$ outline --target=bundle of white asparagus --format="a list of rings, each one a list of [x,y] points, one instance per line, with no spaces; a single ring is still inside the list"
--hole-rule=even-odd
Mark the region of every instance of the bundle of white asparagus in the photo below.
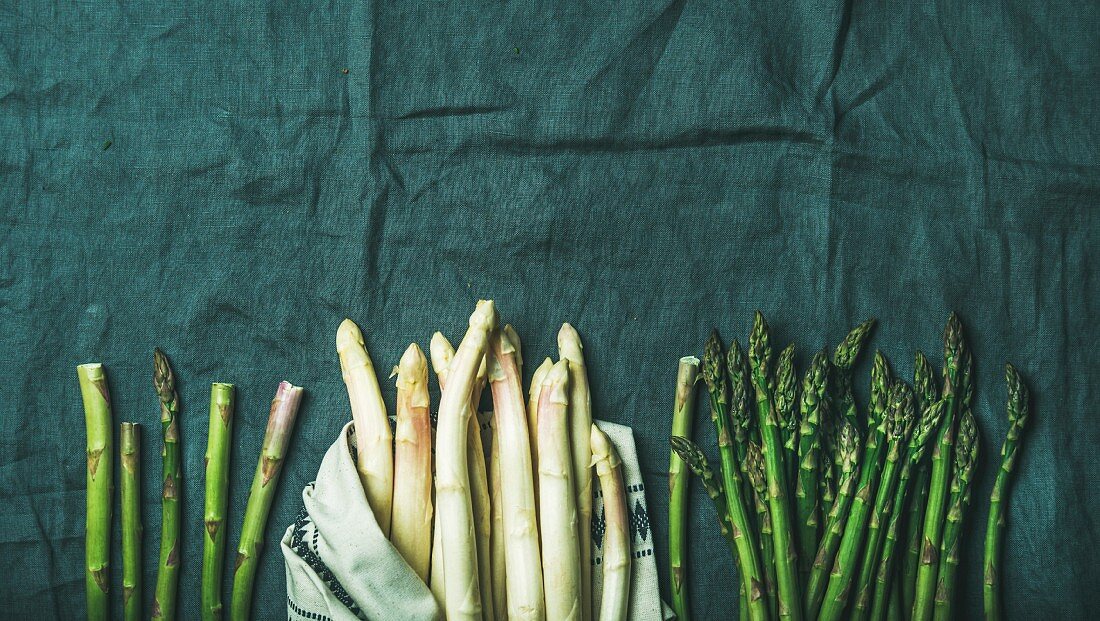
[[[614,621],[627,619],[630,578],[629,517],[619,458],[609,440],[592,422],[589,387],[579,334],[568,322],[558,333],[559,362],[547,358],[533,375],[526,401],[522,385],[522,358],[519,337],[509,324],[499,328],[493,301],[479,301],[457,350],[438,332],[431,338],[430,358],[441,389],[433,451],[427,359],[415,342],[408,347],[396,368],[396,433],[391,432],[386,406],[360,329],[348,319],[338,329],[337,347],[350,401],[357,442],[357,466],[366,498],[380,526],[413,570],[429,585],[447,620],[537,620]],[[593,467],[605,499],[605,533],[602,602],[592,603],[591,534]],[[485,384],[492,392],[492,448],[486,455],[477,414]]]

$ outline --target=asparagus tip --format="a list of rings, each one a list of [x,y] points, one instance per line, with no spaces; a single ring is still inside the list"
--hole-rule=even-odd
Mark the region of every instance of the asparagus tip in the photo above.
[[[584,365],[583,349],[583,345],[578,331],[569,323],[564,323],[558,333],[557,340],[559,351],[559,355],[573,364],[580,365]]]
[[[364,339],[361,331],[355,322],[348,318],[345,318],[338,327],[336,341],[337,351],[342,353],[352,347],[363,347],[364,343]]]

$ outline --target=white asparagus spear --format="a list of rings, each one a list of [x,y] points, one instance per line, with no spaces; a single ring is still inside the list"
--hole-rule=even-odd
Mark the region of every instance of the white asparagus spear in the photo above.
[[[517,332],[511,324],[506,324],[502,329],[504,333],[515,349],[516,365],[519,377],[523,377],[523,360],[521,340]]]
[[[489,468],[491,516],[490,550],[492,578],[493,610],[495,618],[499,621],[507,620],[505,536],[503,525],[504,506],[502,502],[501,479],[500,444],[498,436],[494,430]]]
[[[393,436],[374,367],[365,347],[362,334],[358,326],[348,318],[339,325],[336,341],[344,381],[347,387],[355,429],[357,452],[357,469],[367,500],[384,535],[389,537],[391,520],[393,485]]]
[[[490,606],[493,593],[490,544],[491,530],[491,511],[486,460],[477,411],[481,395],[487,381],[487,365],[484,357],[476,377],[471,399],[467,443],[467,460],[476,536],[479,583],[485,621],[495,621],[496,617]],[[442,334],[437,332],[432,338],[431,348],[433,363],[441,388],[446,387],[449,365],[454,356],[454,348]]]
[[[427,364],[424,354],[417,344],[412,343],[403,355],[398,366],[394,470],[395,488],[393,503],[391,540],[396,548],[422,580],[428,580],[432,526],[431,426],[429,412],[429,396],[427,382]]]
[[[482,605],[478,583],[476,539],[467,457],[467,440],[471,401],[478,371],[496,322],[496,314],[492,301],[479,301],[469,321],[469,328],[448,368],[447,382],[442,392],[438,418],[437,455],[437,504],[441,519],[446,603],[445,610],[447,621],[481,621]]]
[[[545,609],[533,483],[534,478],[524,396],[516,362],[515,346],[502,330],[492,340],[492,353],[489,364],[489,380],[493,396],[495,422],[500,451],[502,496],[504,508],[503,524],[506,535],[505,548],[508,620],[541,620],[545,618]]]
[[[569,363],[570,380],[569,411],[570,433],[575,479],[574,483],[577,499],[578,522],[582,575],[582,620],[586,621],[593,618],[591,559],[592,472],[590,467],[592,456],[590,445],[590,428],[592,424],[592,409],[589,385],[579,333],[568,323],[564,323],[557,336],[560,357]]]
[[[629,535],[629,514],[622,474],[621,461],[614,447],[605,434],[594,425],[591,425],[590,445],[593,453],[592,461],[599,479],[604,505],[605,532],[603,542],[603,586],[598,621],[625,621],[629,614],[629,593],[631,578],[631,555]]]
[[[534,373],[529,388],[529,397],[527,409],[529,435],[531,439],[532,462],[534,471],[538,473],[538,409],[542,386],[545,376],[555,364],[548,356]],[[534,478],[535,489],[536,509],[538,509],[540,497],[538,476]]]
[[[441,610],[445,609],[445,586],[443,552],[440,521],[437,511],[433,524],[433,539],[431,555],[431,568],[429,586]],[[441,332],[436,332],[432,337],[429,348],[432,366],[440,385],[441,391],[446,379],[447,371],[454,355],[454,348]],[[437,455],[433,465],[433,473],[437,473],[438,461]]]
[[[538,422],[540,517],[542,561],[547,619],[577,621],[581,618],[580,567],[579,545],[577,534],[577,515],[569,434],[568,403],[569,363],[562,359],[544,377],[539,404]]]

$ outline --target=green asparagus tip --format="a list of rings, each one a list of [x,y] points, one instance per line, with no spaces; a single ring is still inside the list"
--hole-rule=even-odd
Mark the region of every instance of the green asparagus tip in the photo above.
[[[854,472],[857,465],[860,444],[859,433],[855,426],[851,422],[846,419],[840,419],[841,428],[839,438],[839,448],[841,459],[841,467],[843,472]]]
[[[922,408],[926,408],[937,400],[937,389],[934,370],[929,360],[920,350],[916,352],[914,366],[914,389]]]
[[[705,345],[702,361],[701,373],[708,388],[713,393],[718,389],[722,376],[722,363],[723,359],[722,352],[722,343],[718,332],[715,328],[712,332]]]
[[[876,351],[871,374],[871,406],[869,410],[869,417],[872,423],[881,423],[889,406],[892,379],[888,361],[884,354],[880,351]]]
[[[1017,436],[1019,432],[1024,426],[1029,416],[1029,407],[1028,403],[1029,395],[1028,390],[1020,375],[1013,365],[1006,363],[1006,381],[1008,394],[1007,411],[1010,424],[1010,434],[1015,432]]]
[[[709,465],[701,449],[693,441],[681,436],[671,436],[670,441],[672,448],[677,454],[689,467],[696,475],[702,477],[706,471],[709,471]]]
[[[963,336],[963,330],[961,321],[956,313],[952,312],[949,317],[944,332],[944,358],[948,365],[952,362],[957,362],[959,356],[964,345]]]
[[[955,453],[955,475],[960,483],[964,486],[971,480],[972,472],[978,456],[980,442],[974,416],[970,410],[965,410],[960,421],[957,441],[957,449]]]
[[[833,364],[840,369],[848,370],[852,367],[876,322],[876,318],[869,318],[851,330],[838,346],[834,354]]]
[[[174,376],[167,357],[159,347],[154,349],[154,386],[159,397],[163,403],[170,403],[174,398]]]
[[[765,378],[768,376],[768,368],[772,354],[768,324],[763,315],[760,311],[756,311],[753,328],[750,337],[748,357],[753,373]]]
[[[930,441],[934,436],[942,420],[946,407],[946,401],[940,400],[925,408],[917,423],[910,443],[913,462],[920,462],[930,445]]]

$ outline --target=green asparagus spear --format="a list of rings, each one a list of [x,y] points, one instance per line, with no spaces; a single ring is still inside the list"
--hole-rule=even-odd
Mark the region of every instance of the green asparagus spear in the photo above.
[[[985,616],[988,621],[999,621],[1003,616],[1000,597],[1000,560],[1004,537],[1007,495],[1009,482],[1016,461],[1023,430],[1029,417],[1028,391],[1016,369],[1010,363],[1006,368],[1006,381],[1008,394],[1007,405],[1009,427],[1001,453],[1001,462],[990,498],[990,507],[984,549],[985,561],[983,592]]]
[[[791,344],[781,352],[776,368],[773,391],[776,413],[779,420],[780,430],[783,446],[782,457],[786,471],[787,489],[794,490],[798,466],[798,388],[794,362],[795,346]]]
[[[228,482],[232,419],[234,404],[234,388],[232,384],[213,383],[211,391],[208,442],[206,455],[205,506],[205,528],[201,598],[201,613],[204,621],[217,621],[223,618],[223,605],[221,596],[226,532],[225,519],[228,496]]]
[[[731,343],[726,359],[731,388],[729,406],[730,420],[734,443],[734,453],[742,478],[742,497],[748,502],[753,498],[754,493],[746,467],[746,457],[748,442],[753,441],[759,442],[759,434],[754,424],[755,412],[750,407],[750,387],[748,383],[749,371],[747,359],[738,341],[734,339]],[[760,543],[760,523],[755,523],[750,511],[750,526],[753,530],[752,541]]]
[[[86,566],[85,579],[88,620],[105,620],[109,618],[109,575],[112,493],[112,462],[113,456],[112,435],[112,413],[105,369],[98,362],[77,366],[77,373],[84,408],[87,436],[86,542],[85,546]]]
[[[730,398],[730,389],[723,359],[720,339],[715,331],[708,340],[705,349],[701,372],[710,394],[712,421],[715,427],[720,451],[722,479],[727,502],[727,508],[733,528],[733,536],[736,543],[740,573],[747,595],[749,616],[754,621],[763,621],[769,617],[764,597],[761,565],[750,525],[746,499],[742,496],[742,482],[740,470],[734,459],[734,448],[729,428],[728,409]]]
[[[120,480],[120,496],[122,511],[122,547],[123,575],[122,579],[124,620],[129,621],[136,621],[142,617],[141,580],[142,576],[141,549],[142,526],[141,522],[140,457],[140,425],[133,423],[122,423],[120,430],[120,462],[122,469]]]
[[[839,426],[827,397],[824,403],[819,431],[821,452],[819,458],[819,494],[821,509],[820,513],[823,519],[831,512],[836,493],[837,462],[839,464]]]
[[[733,536],[734,528],[730,518],[725,494],[721,485],[710,466],[708,461],[701,449],[691,441],[686,438],[673,435],[670,439],[673,449],[682,461],[687,465],[700,481],[715,508],[720,531],[726,541],[735,560],[738,554],[736,544]]]
[[[945,404],[944,419],[931,455],[931,469],[928,500],[924,519],[920,561],[918,568],[912,618],[916,621],[927,621],[932,618],[947,500],[951,479],[950,474],[956,422],[972,390],[969,385],[971,360],[963,335],[961,323],[957,315],[953,312],[948,320],[944,335],[944,375],[943,397]]]
[[[868,409],[869,427],[865,446],[860,480],[840,545],[833,566],[820,611],[819,619],[836,620],[843,614],[851,598],[852,587],[858,567],[858,558],[872,510],[877,483],[883,470],[883,454],[888,440],[887,431],[893,432],[892,417],[887,416],[891,383],[890,373],[886,359],[880,352],[876,352],[871,378],[871,403]]]
[[[833,357],[833,362],[836,372],[830,374],[831,388],[835,405],[839,415],[847,419],[860,431],[862,423],[858,418],[852,387],[852,368],[859,355],[868,336],[875,323],[875,318],[870,318],[852,329],[838,346]]]
[[[154,350],[154,384],[160,403],[163,438],[162,465],[162,527],[156,588],[152,611],[152,619],[171,621],[177,617],[177,606],[176,597],[179,575],[180,527],[181,459],[179,444],[179,400],[175,387],[174,375],[166,355],[159,348]]]
[[[769,507],[773,530],[778,594],[778,618],[802,621],[802,610],[794,532],[791,514],[787,501],[789,494],[783,451],[782,433],[775,403],[769,384],[769,366],[772,355],[768,326],[762,314],[758,311],[755,316],[754,325],[750,340],[749,356],[752,380],[756,392],[757,418],[763,442],[768,488]]]
[[[907,469],[909,439],[917,418],[913,391],[905,382],[899,381],[894,385],[891,397],[890,415],[888,419],[886,461],[876,495],[873,511],[868,522],[866,541],[857,575],[853,619],[857,621],[866,621],[870,615],[876,580],[875,574],[878,568],[883,541],[893,509],[893,499],[904,496],[904,487],[899,485],[903,471]]]
[[[889,608],[896,607],[896,614],[901,615],[901,590],[894,587],[894,567],[900,552],[894,553],[903,521],[907,516],[902,515],[909,495],[913,491],[909,485],[913,471],[922,464],[931,440],[939,426],[943,413],[944,403],[940,401],[925,409],[917,422],[909,443],[906,456],[899,479],[898,490],[893,499],[893,507],[877,569],[875,589],[871,613],[871,618],[877,621],[881,621],[891,614]]]
[[[303,389],[285,381],[280,384],[273,400],[258,462],[244,516],[233,580],[231,606],[231,618],[235,621],[249,621],[253,590],[264,533],[279,478],[286,455],[302,395]]]
[[[669,551],[670,573],[672,580],[672,605],[678,619],[690,621],[690,610],[686,585],[684,554],[686,546],[687,527],[686,513],[688,482],[688,472],[677,452],[673,451],[670,457],[669,478]],[[700,360],[692,355],[679,360],[671,433],[672,437],[691,438],[691,423],[695,402],[695,384],[698,378]]]
[[[905,514],[905,534],[903,556],[899,570],[900,597],[903,611],[906,615],[911,613],[915,597],[916,579],[920,558],[920,551],[923,532],[923,520],[928,496],[930,476],[930,465],[924,460],[914,466],[912,490]],[[925,355],[918,351],[915,358],[914,387],[919,409],[923,412],[939,399],[939,389],[936,383],[935,372]]]
[[[860,444],[859,434],[854,425],[847,419],[840,419],[838,423],[838,453],[841,459],[841,466],[836,498],[828,515],[822,537],[807,583],[805,602],[805,610],[807,618],[816,619],[822,604],[832,565],[846,526],[855,489],[860,477],[860,466],[859,462]]]
[[[819,431],[823,412],[826,408],[825,399],[828,368],[829,364],[827,354],[822,350],[814,358],[804,378],[800,404],[801,413],[798,440],[798,475],[795,486],[800,551],[799,558],[803,581],[809,574],[817,548],[820,521],[819,490],[820,436]]]
[[[761,446],[751,440],[747,447],[747,453],[744,465],[747,477],[753,490],[752,495],[755,504],[762,565],[769,610],[777,612],[778,608],[773,528],[767,496],[766,468]]]
[[[966,408],[961,416],[956,444],[955,459],[948,509],[941,548],[940,563],[934,609],[934,620],[939,621],[948,621],[952,620],[953,598],[959,561],[959,543],[965,510],[969,503],[973,469],[978,457],[980,441],[972,412]]]

